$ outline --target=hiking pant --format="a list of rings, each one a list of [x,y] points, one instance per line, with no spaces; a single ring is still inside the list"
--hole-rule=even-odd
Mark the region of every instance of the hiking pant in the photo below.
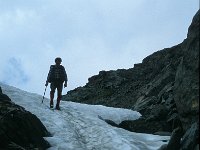
[[[53,104],[54,95],[56,88],[57,90],[57,105],[59,106],[61,98],[62,98],[62,92],[63,86],[63,82],[52,82],[50,86],[51,89],[50,94],[50,104]]]

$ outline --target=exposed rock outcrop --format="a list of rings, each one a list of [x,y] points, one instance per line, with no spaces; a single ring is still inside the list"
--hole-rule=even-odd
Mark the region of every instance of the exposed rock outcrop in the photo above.
[[[197,148],[197,142],[199,146],[199,123],[195,122],[197,123],[193,123],[189,129],[187,131],[182,138],[181,142],[181,146],[182,150],[191,150],[195,149],[196,146]]]
[[[181,141],[182,133],[182,129],[178,127],[179,128],[174,129],[174,131],[173,131],[169,142],[167,142],[169,143],[162,146],[160,146],[162,147],[158,149],[161,150],[179,150],[181,147],[181,143],[180,145]]]
[[[27,111],[22,107],[13,103],[10,98],[6,95],[2,93],[1,88],[0,89],[0,149],[17,149],[21,150],[28,149],[35,149],[35,148],[43,150],[44,149],[48,149],[46,148],[50,147],[49,143],[42,138],[50,135],[44,126],[38,118],[34,115]]]
[[[143,117],[138,120],[132,121],[125,121],[121,123],[121,126],[131,131],[142,132],[142,130],[149,133],[160,132],[164,131],[171,132],[177,128],[181,130],[182,134],[189,132],[192,125],[199,122],[197,118],[199,117],[199,24],[200,12],[199,9],[194,17],[188,31],[187,38],[181,43],[175,46],[158,51],[147,57],[139,64],[135,64],[133,68],[127,69],[121,69],[114,71],[100,71],[99,74],[89,78],[89,82],[85,86],[74,89],[63,96],[63,100],[92,104],[99,104],[114,107],[118,107],[129,108],[140,112]],[[185,139],[181,144],[182,148],[185,142],[186,143]],[[196,146],[199,143],[195,142],[192,147]],[[143,129],[137,127],[141,125]],[[155,126],[157,127],[157,131],[155,130]],[[173,139],[174,137],[178,134],[174,134]]]
[[[174,99],[176,103],[178,112],[180,116],[181,121],[185,130],[191,126],[198,118],[199,112],[199,49],[200,51],[199,44],[199,24],[200,12],[199,10],[193,19],[191,26],[189,28],[187,39],[183,42],[181,46],[183,55],[180,60],[176,73],[175,82],[173,90]]]

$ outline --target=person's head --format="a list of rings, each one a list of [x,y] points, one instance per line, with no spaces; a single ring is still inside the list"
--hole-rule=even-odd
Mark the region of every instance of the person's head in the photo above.
[[[60,65],[62,61],[63,60],[59,57],[55,58],[55,61],[56,65]]]

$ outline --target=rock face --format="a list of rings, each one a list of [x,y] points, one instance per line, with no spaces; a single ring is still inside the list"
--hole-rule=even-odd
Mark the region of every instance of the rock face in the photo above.
[[[40,150],[46,149],[51,146],[42,138],[50,135],[46,129],[37,117],[24,109],[24,108],[13,103],[10,98],[6,95],[2,93],[1,88],[0,89],[0,149],[17,149],[21,150],[28,149],[42,149]]]
[[[197,123],[193,123],[195,124],[192,124],[191,128],[187,130],[187,131],[184,135],[182,140],[181,143],[182,150],[191,150],[195,149],[196,145],[197,142],[199,145],[199,124]]]
[[[194,17],[188,31],[187,38],[181,43],[175,46],[158,51],[147,57],[139,64],[135,64],[133,68],[127,69],[121,69],[114,71],[100,71],[99,74],[88,79],[89,81],[85,86],[74,89],[63,96],[63,100],[92,104],[99,104],[107,106],[116,107],[129,108],[140,112],[144,117],[134,121],[126,121],[121,123],[121,127],[127,128],[128,130],[141,132],[142,129],[137,127],[143,124],[143,130],[146,132],[151,133],[163,131],[167,131],[172,132],[173,130],[178,128],[182,130],[182,134],[186,133],[187,130],[190,130],[191,126],[196,123],[199,124],[198,118],[199,114],[199,25],[200,11],[198,11]],[[157,126],[157,131],[155,130],[155,126]]]
[[[174,99],[177,105],[177,109],[180,116],[181,121],[183,125],[184,129],[186,129],[191,126],[194,121],[197,120],[199,113],[199,49],[199,25],[200,11],[198,11],[198,12],[193,19],[192,25],[189,28],[189,30],[187,38],[183,43],[181,46],[182,47],[183,55],[180,60],[176,73],[174,88],[173,89]]]

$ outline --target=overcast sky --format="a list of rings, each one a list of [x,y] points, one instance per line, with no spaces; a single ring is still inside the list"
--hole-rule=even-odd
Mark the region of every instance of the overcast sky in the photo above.
[[[188,28],[191,23],[193,17],[199,8],[199,0],[0,0],[0,49],[1,53],[0,58],[0,81],[33,93],[43,94],[45,86],[44,86],[50,65],[54,63],[54,59],[59,56],[63,60],[62,65],[65,66],[69,78],[68,86],[63,92],[63,94],[79,86],[83,86],[88,82],[88,78],[97,74],[102,70],[113,70],[125,68],[126,69],[133,67],[137,63],[141,63],[142,59],[156,51],[181,43],[186,37]]]

